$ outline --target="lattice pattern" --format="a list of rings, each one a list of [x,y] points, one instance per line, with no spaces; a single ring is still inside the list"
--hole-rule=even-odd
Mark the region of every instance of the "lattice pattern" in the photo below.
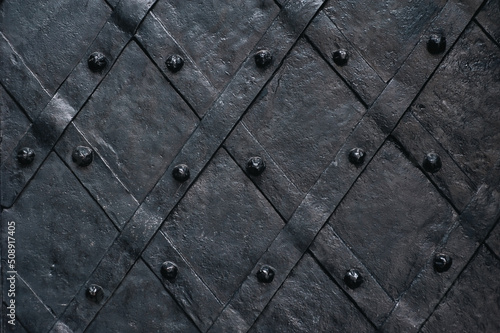
[[[59,1],[2,1],[0,5],[2,143],[2,273],[7,277],[7,221],[16,221],[16,326],[7,324],[8,284],[4,277],[2,329],[20,332],[282,332],[385,331],[389,332],[500,331],[500,281],[496,278],[500,265],[500,201],[500,45],[499,4],[496,0],[348,1],[210,1],[123,0]]]

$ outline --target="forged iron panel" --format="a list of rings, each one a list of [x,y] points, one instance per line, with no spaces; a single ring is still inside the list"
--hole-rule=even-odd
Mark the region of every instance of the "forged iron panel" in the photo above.
[[[259,258],[282,227],[283,221],[265,199],[224,150],[217,152],[201,176],[166,220],[162,230],[197,273],[222,303],[226,303]]]
[[[500,289],[497,276],[500,268],[500,45],[499,2],[495,0],[347,1],[320,0],[198,1],[135,0],[45,1],[0,1],[0,57],[2,259],[2,332],[458,332],[497,332],[500,328]]]

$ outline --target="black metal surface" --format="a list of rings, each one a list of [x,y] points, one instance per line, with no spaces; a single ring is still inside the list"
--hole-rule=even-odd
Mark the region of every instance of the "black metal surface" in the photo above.
[[[29,332],[449,332],[495,332],[500,330],[500,134],[500,47],[499,2],[495,0],[355,1],[168,1],[164,0],[18,1],[0,1],[0,60],[2,239],[2,331]]]

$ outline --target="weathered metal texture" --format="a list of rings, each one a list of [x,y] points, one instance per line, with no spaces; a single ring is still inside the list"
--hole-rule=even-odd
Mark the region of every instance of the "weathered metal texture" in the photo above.
[[[495,332],[500,330],[500,182],[500,6],[497,0],[347,1],[181,1],[152,0],[30,1],[0,1],[2,157],[1,178],[2,230],[2,331],[29,332],[375,332]],[[9,324],[11,282],[5,278],[15,274],[15,325]],[[16,265],[9,266],[8,236],[15,237]],[[6,226],[15,221],[15,234]]]

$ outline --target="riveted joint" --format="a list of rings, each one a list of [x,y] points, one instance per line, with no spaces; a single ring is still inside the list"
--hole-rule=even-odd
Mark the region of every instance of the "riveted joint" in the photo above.
[[[273,268],[267,265],[263,265],[256,274],[258,280],[262,283],[269,283],[273,281],[275,273]]]
[[[449,255],[441,253],[437,254],[436,254],[433,260],[433,266],[436,272],[441,273],[448,271],[452,264],[452,259]]]
[[[265,161],[260,157],[258,156],[253,156],[255,157],[250,157],[248,161],[247,162],[246,169],[249,174],[254,176],[258,176],[263,173],[266,167]]]
[[[97,303],[101,302],[104,297],[104,291],[102,287],[98,285],[94,284],[91,284],[87,289],[86,294],[87,298],[92,301],[96,303]]]
[[[106,67],[108,63],[108,61],[106,57],[103,53],[99,52],[93,52],[89,57],[87,61],[88,66],[91,71],[99,73],[103,71]]]
[[[261,50],[254,54],[254,59],[257,67],[261,68],[265,68],[270,65],[273,59],[272,54],[267,50]]]
[[[354,148],[349,151],[348,158],[350,162],[351,163],[357,166],[362,165],[364,162],[366,154],[365,153],[363,149],[359,148]]]
[[[72,155],[72,159],[74,163],[81,167],[85,167],[91,164],[93,160],[93,151],[91,148],[83,146],[78,146],[73,150]]]
[[[429,53],[434,54],[439,54],[444,52],[446,48],[446,38],[444,35],[440,34],[431,34],[427,42],[427,49]]]
[[[442,165],[441,159],[439,155],[433,152],[432,152],[425,155],[422,165],[423,165],[424,170],[430,173],[435,173],[441,169]]]
[[[332,53],[332,59],[336,65],[340,66],[344,66],[348,63],[349,57],[349,53],[344,49],[340,49],[335,51]]]
[[[183,182],[189,179],[190,175],[190,171],[188,166],[185,164],[180,164],[175,166],[172,172],[173,178],[180,182]]]
[[[32,148],[26,147],[22,147],[17,153],[17,162],[23,166],[27,166],[31,164],[34,160],[35,156],[35,152]]]
[[[163,277],[168,280],[172,281],[173,279],[174,281],[177,276],[178,272],[178,266],[174,263],[170,261],[165,261],[162,265],[160,270]]]
[[[180,55],[174,54],[172,55],[170,55],[165,62],[167,69],[173,73],[179,72],[178,71],[182,68],[184,64],[184,60],[183,59]]]
[[[364,280],[358,270],[354,269],[349,269],[346,273],[344,277],[344,281],[349,288],[351,289],[355,289],[359,287],[363,282]]]

